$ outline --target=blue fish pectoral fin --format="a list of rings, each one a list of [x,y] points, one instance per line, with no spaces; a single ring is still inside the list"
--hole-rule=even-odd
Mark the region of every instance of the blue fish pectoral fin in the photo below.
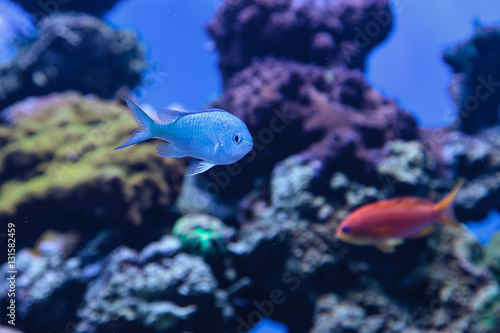
[[[401,238],[393,238],[395,239],[390,239],[380,242],[373,244],[376,248],[385,253],[394,253],[395,251],[395,247],[402,244],[405,240]]]
[[[214,164],[206,162],[207,161],[198,161],[195,163],[191,163],[188,168],[186,175],[187,176],[191,176],[202,173],[206,171],[214,166]]]
[[[157,147],[157,152],[160,156],[165,157],[172,157],[179,158],[188,156],[178,148],[174,145],[168,142],[161,142]]]

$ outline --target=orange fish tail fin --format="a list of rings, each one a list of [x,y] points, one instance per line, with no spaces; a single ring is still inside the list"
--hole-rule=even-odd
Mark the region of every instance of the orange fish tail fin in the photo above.
[[[453,202],[458,192],[463,184],[463,180],[460,180],[450,192],[450,193],[446,195],[443,199],[436,204],[437,209],[439,212],[439,221],[444,224],[450,226],[457,228],[463,228],[462,224],[457,221],[455,217],[454,210],[454,206]]]

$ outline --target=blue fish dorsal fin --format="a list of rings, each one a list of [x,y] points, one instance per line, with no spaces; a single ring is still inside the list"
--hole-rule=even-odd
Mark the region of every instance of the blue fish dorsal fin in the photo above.
[[[188,114],[187,112],[169,109],[161,109],[157,111],[157,116],[161,123],[171,123]]]
[[[220,109],[211,108],[211,109],[200,110],[196,111],[183,111],[168,109],[161,109],[157,111],[157,116],[161,123],[172,123],[186,115],[202,113],[213,112],[228,112]]]

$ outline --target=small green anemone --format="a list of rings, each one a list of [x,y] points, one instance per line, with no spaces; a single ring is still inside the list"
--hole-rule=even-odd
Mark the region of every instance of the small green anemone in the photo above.
[[[181,241],[182,247],[186,252],[195,253],[204,256],[216,256],[226,252],[226,245],[234,234],[234,229],[225,225],[221,220],[216,217],[204,214],[189,214],[182,217],[175,222],[172,233]]]

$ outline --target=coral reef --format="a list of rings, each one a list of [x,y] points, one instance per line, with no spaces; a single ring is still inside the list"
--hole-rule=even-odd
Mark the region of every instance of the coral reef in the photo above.
[[[25,221],[30,225],[24,237],[24,246],[33,244],[34,240],[47,228],[81,231],[88,235],[101,229],[105,226],[120,226],[125,228],[139,224],[147,217],[165,218],[168,207],[175,199],[178,194],[184,171],[183,160],[163,158],[157,154],[154,141],[138,145],[129,151],[112,151],[136,126],[128,111],[125,107],[90,96],[84,97],[77,93],[66,93],[30,99],[14,105],[6,112],[13,125],[0,125],[0,181],[0,220]]]
[[[11,0],[20,5],[28,12],[34,14],[36,20],[45,17],[45,16],[67,11],[85,12],[97,16],[102,16],[107,11],[111,9],[119,0],[84,1],[53,0],[44,1],[34,0]]]
[[[232,327],[234,312],[227,299],[227,292],[219,288],[210,268],[201,258],[179,252],[181,244],[175,237],[166,236],[156,242],[151,243],[140,252],[123,246],[110,250],[120,243],[116,241],[116,231],[108,230],[101,233],[73,256],[66,250],[76,243],[65,241],[68,235],[53,233],[40,239],[38,249],[32,250],[23,249],[17,256],[17,309],[19,317],[25,318],[15,326],[29,332],[69,331],[90,333],[114,330],[124,332],[140,331],[157,332],[188,330],[192,332],[204,332],[205,326],[221,331]],[[3,281],[8,270],[5,263],[2,267]],[[0,290],[6,291],[7,284],[1,283]],[[2,302],[8,301],[4,291]]]
[[[475,133],[484,128],[495,125],[500,124],[499,108],[500,104],[500,66],[497,60],[500,49],[500,25],[484,25],[476,23],[476,31],[472,38],[444,52],[444,59],[453,69],[454,75],[450,84],[450,93],[458,110],[458,118],[455,126],[468,133]]]
[[[351,1],[347,0],[338,1],[298,0],[291,1],[279,0],[231,0],[223,3],[215,16],[206,28],[214,40],[220,56],[219,65],[225,82],[239,71],[247,67],[254,58],[269,56],[290,59],[305,63],[312,62],[325,66],[346,65],[350,68],[364,68],[365,59],[370,50],[386,38],[392,27],[392,14],[388,0]]]
[[[78,262],[74,258],[68,259],[74,252],[77,242],[75,235],[50,232],[41,236],[34,249],[23,249],[16,254],[16,263],[16,310],[18,318],[24,318],[21,324],[18,319],[16,327],[28,332],[47,332],[65,329],[64,324],[72,320],[84,289],[83,281],[78,280]],[[9,286],[1,283],[0,288],[2,295],[2,306],[7,306],[8,298],[7,298]],[[1,266],[2,272],[2,280],[9,278],[7,262]]]
[[[375,162],[380,159],[380,152],[385,143],[392,140],[417,140],[419,132],[414,118],[365,82],[361,72],[340,67],[325,69],[318,66],[268,58],[254,61],[248,68],[235,75],[230,81],[222,98],[213,104],[217,107],[229,110],[244,121],[254,136],[254,150],[233,167],[217,167],[196,179],[194,186],[214,192],[224,199],[229,200],[240,197],[251,189],[256,178],[269,175],[274,165],[288,156],[296,154],[307,160],[313,158],[321,159],[323,171],[328,175],[334,170],[357,176],[360,180],[381,185],[385,180],[377,175]],[[204,205],[209,213],[218,215],[220,210],[213,200]],[[216,184],[216,192],[210,184]],[[188,208],[185,212],[196,211]]]
[[[222,331],[231,327],[233,311],[227,300],[227,293],[217,288],[218,284],[210,268],[201,258],[178,252],[181,244],[175,237],[166,236],[159,241],[150,244],[140,253],[125,247],[118,248],[109,255],[98,278],[89,283],[83,301],[84,305],[78,310],[78,316],[83,319],[75,326],[75,332],[89,333],[115,330],[122,331],[175,332],[183,331],[204,332],[208,326],[215,331]]]
[[[321,182],[326,182],[334,171],[346,174],[351,180],[374,186],[383,191],[388,186],[391,196],[413,193],[435,197],[449,189],[451,178],[462,177],[469,180],[457,198],[457,212],[461,220],[481,220],[492,210],[500,206],[500,162],[499,157],[500,127],[488,122],[489,127],[477,132],[483,125],[471,121],[475,134],[456,126],[440,129],[419,129],[413,117],[367,84],[359,70],[349,69],[347,63],[329,67],[302,63],[277,57],[261,59],[259,55],[249,52],[253,57],[245,68],[233,73],[226,83],[224,94],[214,105],[229,110],[244,120],[254,137],[255,149],[235,167],[217,167],[193,181],[184,184],[182,192],[190,193],[189,198],[182,196],[178,204],[185,212],[205,212],[225,218],[237,216],[237,199],[258,185],[265,194],[268,176],[276,163],[295,153],[304,160],[317,159],[321,160]],[[494,44],[482,47],[471,41],[461,48],[476,46],[477,52],[454,52],[464,69],[470,68],[469,63],[485,66],[492,72],[496,71],[494,62],[482,65],[480,51],[488,60],[494,52]],[[219,17],[220,13],[232,6],[236,13],[246,1],[227,1],[209,27],[235,19],[230,15]],[[492,34],[495,41],[495,26],[480,27],[473,40],[482,40]],[[491,111],[479,109],[474,112],[480,118],[485,113],[495,113],[498,117],[498,104]],[[310,2],[309,11],[328,2]],[[222,58],[227,50],[224,45],[218,45]],[[493,103],[496,97],[493,93],[484,102]],[[363,4],[368,12],[373,2],[369,1]],[[239,34],[239,28],[229,25],[225,29],[233,29]],[[467,98],[466,91],[459,91],[461,98]],[[203,199],[192,201],[193,194]],[[251,6],[265,6],[260,1]],[[476,54],[475,58],[469,59],[471,54]]]
[[[458,232],[445,227],[427,238],[408,241],[391,257],[370,249],[344,244],[333,239],[334,231],[339,222],[354,208],[373,201],[401,195],[416,195],[438,200],[462,177],[466,182],[456,201],[456,214],[460,221],[483,219],[493,209],[500,207],[500,143],[500,129],[495,122],[470,122],[471,130],[454,126],[441,129],[420,129],[413,117],[368,85],[360,72],[348,62],[317,63],[310,58],[293,58],[253,44],[253,40],[265,39],[269,34],[246,34],[247,30],[265,31],[267,19],[274,14],[259,16],[267,4],[274,11],[286,10],[292,3],[265,1],[227,1],[208,28],[214,37],[221,56],[220,65],[225,81],[225,93],[213,105],[229,110],[244,120],[254,137],[255,149],[234,168],[220,167],[184,184],[178,204],[185,212],[206,212],[238,223],[237,241],[228,244],[237,278],[250,278],[252,283],[240,289],[234,296],[254,301],[250,309],[237,307],[239,328],[246,330],[266,315],[286,323],[291,332],[422,332],[496,332],[499,326],[500,291],[493,275],[494,264],[483,265],[483,257],[491,258],[491,250],[485,255],[478,241],[465,231]],[[317,6],[334,3],[298,1],[300,5],[308,2],[311,12]],[[462,99],[467,97],[467,91],[458,91]],[[463,67],[468,70],[468,63],[476,60],[466,59]],[[305,20],[296,19],[293,24],[301,25]],[[495,53],[494,46],[482,51]],[[373,2],[363,2],[367,9]],[[484,110],[477,110],[479,120]],[[196,195],[198,200],[186,200]]]
[[[334,163],[340,162],[338,157],[346,158],[346,150],[356,156],[368,158],[370,148],[381,148],[386,141],[399,139],[406,140],[416,139],[418,135],[416,122],[412,116],[398,107],[395,102],[384,97],[365,82],[361,72],[338,67],[326,70],[317,66],[268,58],[263,60],[257,60],[230,80],[222,97],[214,105],[228,110],[240,117],[245,122],[260,144],[265,146],[267,156],[256,156],[252,163],[263,164],[262,159],[270,166],[288,156],[299,153],[308,157],[313,156],[330,160]],[[350,164],[345,160],[344,165]],[[271,136],[266,133],[273,132]]]
[[[440,332],[492,332],[500,323],[491,308],[499,305],[500,290],[491,273],[481,265],[483,254],[479,242],[465,230],[459,231],[444,227],[428,238],[409,240],[393,255],[386,255],[367,247],[352,246],[334,239],[333,234],[338,221],[354,206],[376,200],[385,193],[352,182],[344,175],[334,174],[329,189],[322,189],[318,194],[316,184],[319,161],[304,163],[292,157],[278,164],[274,170],[271,182],[270,202],[255,202],[246,214],[248,218],[237,235],[238,241],[228,246],[238,259],[235,264],[240,275],[251,277],[255,286],[252,293],[246,291],[258,304],[249,312],[239,312],[247,324],[258,314],[267,315],[262,309],[269,309],[269,303],[278,289],[282,300],[274,302],[271,316],[286,323],[292,332],[305,332],[312,326],[311,332],[398,332],[402,331],[415,332],[427,331]],[[349,192],[355,190],[365,194],[357,196],[364,200],[348,203]],[[327,222],[320,222],[324,210],[331,212]],[[344,204],[339,206],[339,191],[344,197]],[[335,209],[327,207],[337,201]]]
[[[112,98],[119,89],[123,87],[134,88],[140,81],[142,72],[146,67],[145,53],[134,32],[122,30],[115,30],[96,17],[85,14],[68,13],[50,16],[43,19],[39,22],[37,35],[25,45],[20,48],[16,57],[11,61],[0,67],[0,110],[29,96],[35,96],[70,90],[76,90],[82,93],[92,93],[104,98]]]
[[[466,181],[456,198],[456,215],[459,220],[479,219],[500,206],[500,129],[491,110],[496,102],[495,94],[471,115],[471,123],[439,129],[420,129],[414,117],[365,82],[362,71],[366,54],[389,34],[392,18],[388,1],[251,0],[227,0],[207,27],[220,53],[220,64],[226,91],[212,106],[227,109],[245,121],[254,137],[255,150],[232,166],[218,166],[201,175],[183,179],[184,161],[159,157],[150,141],[136,146],[125,153],[111,151],[135,126],[124,106],[76,93],[53,94],[13,105],[3,113],[9,124],[0,125],[0,218],[27,222],[31,228],[18,247],[18,310],[26,320],[18,327],[26,331],[62,331],[68,323],[74,332],[245,332],[265,316],[285,323],[291,333],[314,332],[425,332],[500,333],[500,300],[497,234],[486,249],[467,231],[440,225],[429,237],[406,240],[393,255],[335,240],[335,227],[351,210],[373,201],[401,195],[421,196],[438,201],[462,178]],[[459,107],[464,104],[478,74],[487,79],[488,71],[494,71],[495,64],[484,64],[468,50],[490,56],[497,46],[483,43],[485,36],[497,37],[496,27],[481,27],[476,37],[445,56],[456,70],[452,94]],[[6,304],[7,280],[0,279],[2,306]],[[49,227],[54,230],[34,241]]]

